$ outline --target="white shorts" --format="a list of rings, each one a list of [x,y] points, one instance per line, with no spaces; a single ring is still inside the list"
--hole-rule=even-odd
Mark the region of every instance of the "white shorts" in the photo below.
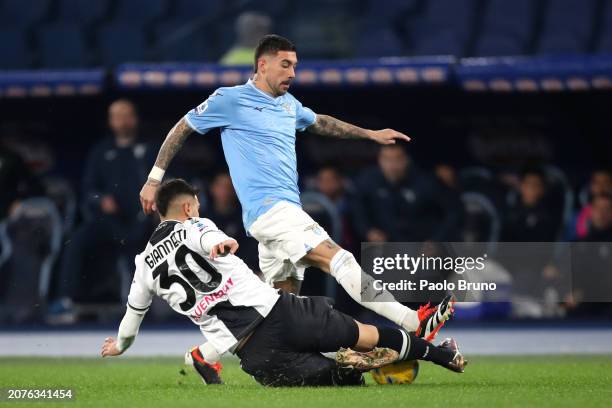
[[[257,218],[248,231],[259,243],[258,249],[259,255],[259,265],[266,282],[270,284],[292,278],[303,280],[306,265],[299,261],[311,250],[330,237],[327,232],[321,227],[304,211],[298,206],[288,202],[282,201],[277,203],[261,216]]]

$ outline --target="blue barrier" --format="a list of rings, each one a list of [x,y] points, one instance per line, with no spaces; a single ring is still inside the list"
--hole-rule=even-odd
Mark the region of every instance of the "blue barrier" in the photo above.
[[[386,58],[374,60],[307,62],[301,63],[294,83],[294,87],[334,87],[435,86],[458,87],[468,92],[546,92],[602,90],[612,90],[612,55],[570,55],[566,56],[542,57],[467,58],[459,60],[450,56],[409,58]],[[102,92],[113,86],[125,91],[150,91],[161,90],[170,91],[211,89],[243,83],[253,74],[250,66],[226,67],[214,64],[182,63],[153,64],[148,63],[120,64],[113,72],[111,82],[105,82],[105,72],[99,69],[72,71],[28,71],[0,72],[0,97],[92,95]]]
[[[36,71],[0,71],[0,97],[8,97],[17,98],[30,96],[35,97],[65,96],[88,95],[95,95],[101,93],[105,90],[105,71],[101,69],[94,69],[90,70],[74,70],[48,71],[44,70]]]
[[[569,56],[539,57],[474,58],[464,59],[454,68],[455,76],[459,84],[464,90],[474,92],[484,91],[503,92],[545,92],[603,90],[612,88],[612,55],[585,55],[579,56],[571,55]]]

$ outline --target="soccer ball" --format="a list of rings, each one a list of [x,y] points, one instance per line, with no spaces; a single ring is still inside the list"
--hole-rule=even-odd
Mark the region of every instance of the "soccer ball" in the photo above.
[[[413,360],[409,361],[403,361],[395,362],[385,366],[371,370],[370,372],[375,382],[382,385],[385,384],[411,384],[417,377],[419,369],[419,364],[417,360]]]

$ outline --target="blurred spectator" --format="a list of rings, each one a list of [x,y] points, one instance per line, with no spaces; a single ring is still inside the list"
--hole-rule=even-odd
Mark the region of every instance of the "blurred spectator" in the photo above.
[[[570,317],[576,317],[589,316],[590,318],[598,316],[612,317],[612,303],[603,303],[609,300],[612,287],[612,276],[610,272],[612,252],[612,195],[606,194],[599,194],[592,198],[592,208],[590,228],[588,234],[575,245],[572,254],[572,289],[570,294],[566,296],[564,305]]]
[[[378,167],[366,170],[356,182],[356,198],[354,202],[354,216],[355,226],[362,239],[375,242],[390,241],[459,241],[462,219],[462,206],[458,195],[444,186],[435,178],[418,169],[401,145],[388,145],[381,148],[378,157]]]
[[[355,248],[355,242],[351,226],[349,199],[346,190],[345,182],[341,174],[338,169],[332,166],[325,166],[318,171],[316,179],[316,187],[319,192],[324,195],[333,203],[341,218],[341,238],[339,243],[345,248]]]
[[[5,138],[0,139],[0,186],[2,193],[0,196],[0,220],[6,218],[17,206],[20,200],[35,195],[42,194],[42,188],[39,182],[33,175],[21,156],[9,146]]]
[[[229,174],[225,172],[216,175],[213,179],[209,189],[210,197],[209,205],[201,215],[212,220],[218,227],[228,235],[236,239],[240,245],[239,252],[240,257],[255,271],[259,269],[258,264],[257,241],[250,237],[246,236],[243,225],[242,218],[242,211],[239,203]]]
[[[238,17],[235,24],[235,33],[237,40],[230,50],[229,49],[219,62],[224,65],[252,65],[254,62],[255,49],[260,39],[265,35],[270,33],[272,21],[267,15],[255,12],[245,12]]]
[[[99,272],[100,265],[108,260],[112,264],[103,266],[113,269],[103,271],[105,281],[116,281],[114,273],[117,269],[117,259],[121,256],[128,256],[130,265],[133,257],[144,242],[149,231],[149,221],[142,213],[138,197],[142,183],[154,162],[155,149],[138,140],[138,117],[135,106],[129,100],[120,99],[111,104],[108,111],[108,123],[113,135],[96,144],[88,157],[83,178],[82,193],[85,205],[86,219],[74,232],[67,243],[59,272],[57,298],[50,306],[49,322],[56,323],[70,322],[75,319],[72,307],[72,300],[81,281],[89,274]]]
[[[452,190],[456,190],[459,189],[459,184],[457,178],[457,173],[455,167],[450,164],[446,163],[440,163],[435,166],[434,172],[437,178],[447,187]]]
[[[612,194],[600,194],[593,198],[591,206],[591,219],[587,235],[581,240],[592,242],[612,242]]]
[[[502,240],[514,242],[551,242],[556,240],[559,226],[558,222],[546,204],[546,199],[547,187],[545,173],[539,169],[534,168],[525,170],[521,177],[519,185],[519,201],[506,210],[502,231]]]
[[[576,218],[575,227],[572,236],[569,238],[576,238],[581,239],[587,236],[592,216],[592,200],[596,197],[603,194],[612,194],[612,171],[605,169],[601,169],[593,172],[591,176],[589,187],[589,204],[586,205],[581,209]]]

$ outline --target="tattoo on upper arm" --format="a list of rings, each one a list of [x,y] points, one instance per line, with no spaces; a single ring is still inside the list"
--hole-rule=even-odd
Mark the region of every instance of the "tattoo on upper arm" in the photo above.
[[[156,160],[155,165],[156,166],[163,169],[167,169],[170,163],[179,150],[180,150],[188,136],[193,132],[193,129],[189,126],[183,117],[169,132],[164,141],[161,147]]]
[[[359,127],[342,121],[327,115],[323,115],[319,114],[315,123],[308,128],[309,131],[319,135],[351,139],[368,138],[368,131]]]

